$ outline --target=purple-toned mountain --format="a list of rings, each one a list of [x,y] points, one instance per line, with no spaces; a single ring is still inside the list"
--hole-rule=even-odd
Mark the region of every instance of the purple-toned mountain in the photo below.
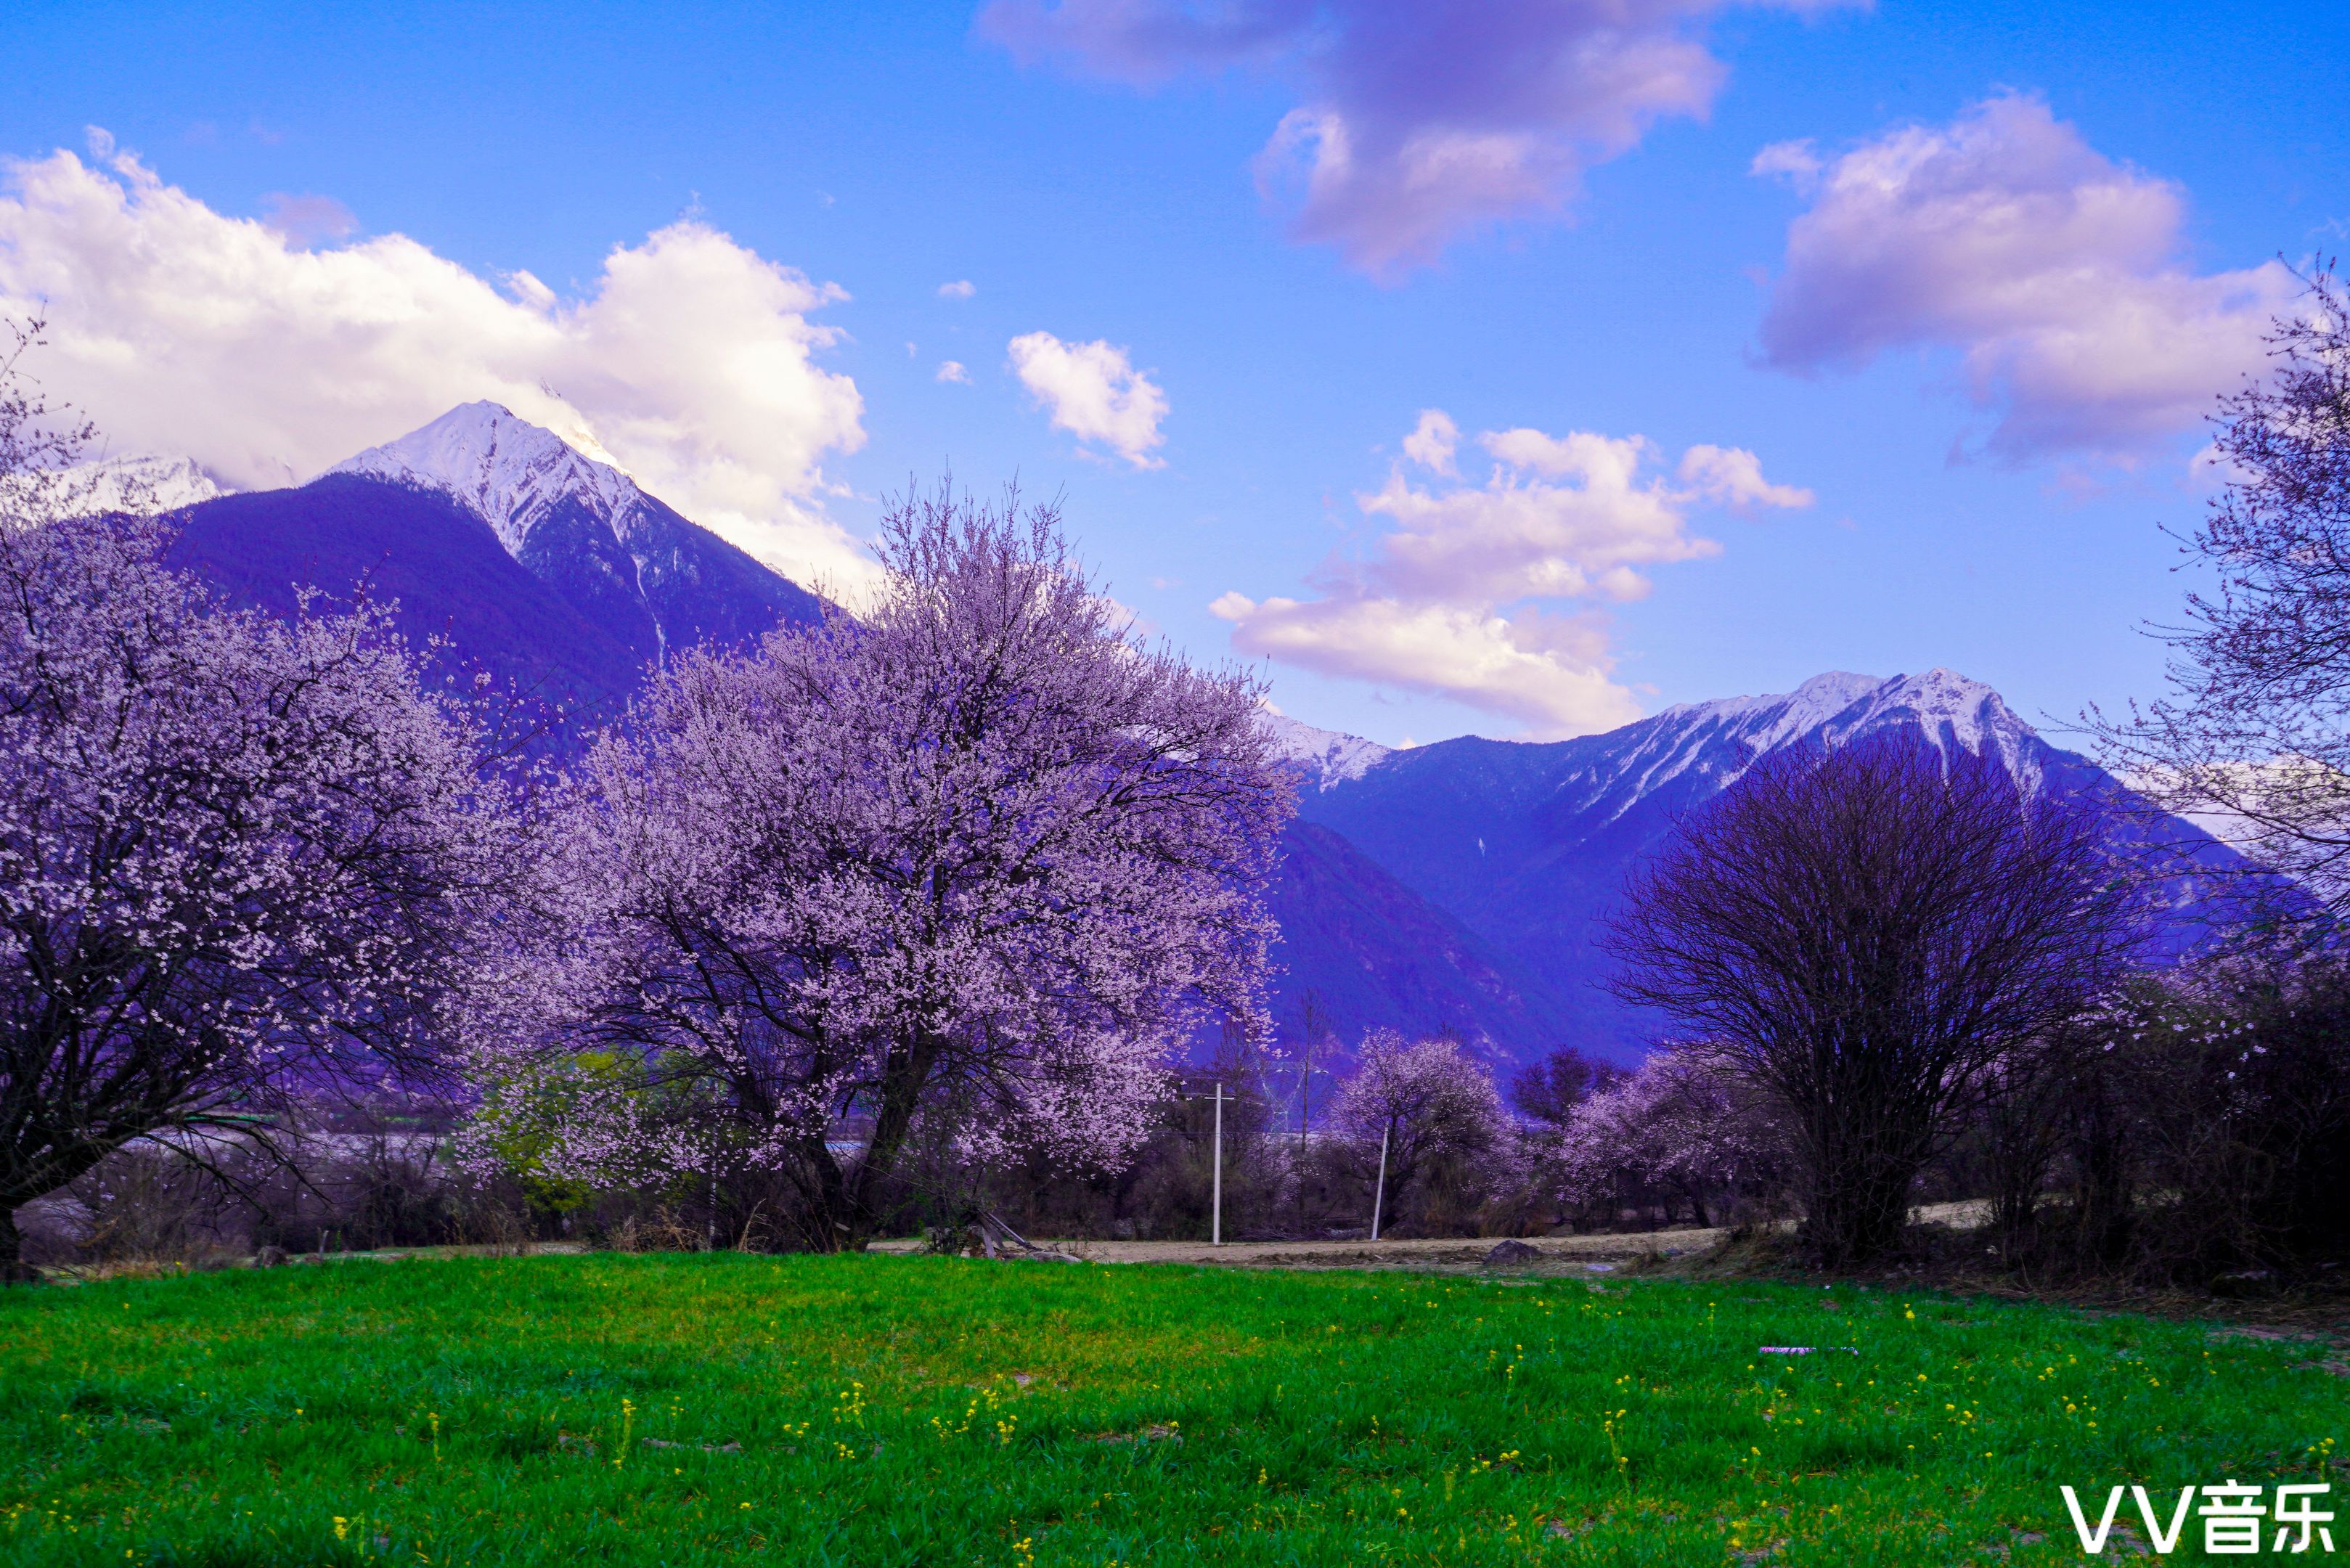
[[[1944,745],[1995,753],[2016,776],[2038,788],[2119,792],[2122,786],[2087,760],[2051,745],[2014,714],[1992,689],[1944,670],[1886,680],[1841,672],[1814,678],[1791,693],[1684,705],[1605,733],[1551,744],[1468,738],[1395,752],[1301,725],[1284,732],[1284,746],[1301,774],[1300,820],[1341,836],[1367,863],[1468,936],[1492,984],[1457,988],[1464,1004],[1482,993],[1541,1000],[1541,1005],[1482,1009],[1475,1022],[1428,1017],[1405,996],[1381,997],[1389,1022],[1413,1028],[1449,1021],[1489,1034],[1502,1054],[1523,1057],[1562,1043],[1623,1062],[1635,1059],[1658,1038],[1662,1022],[1617,1002],[1601,988],[1608,963],[1596,939],[1631,868],[1670,834],[1677,816],[1721,794],[1761,757],[1794,744],[1831,743],[1905,729]],[[1329,908],[1285,885],[1278,898],[1285,909],[1307,903],[1344,933],[1316,937],[1316,950],[1344,949],[1366,972],[1408,972],[1430,961],[1422,913],[1395,920],[1355,902]],[[2173,848],[2216,864],[2232,854],[2188,822],[2119,830],[2157,835]],[[1299,994],[1330,967],[1321,960],[1293,966],[1281,983],[1282,1023],[1294,1027]]]
[[[328,475],[299,488],[235,493],[185,510],[170,558],[207,580],[234,601],[290,617],[300,591],[315,588],[331,602],[347,601],[362,583],[369,598],[397,604],[399,621],[415,644],[440,638],[461,664],[487,670],[512,691],[526,692],[588,722],[620,711],[641,679],[647,659],[507,554],[481,518],[445,494],[354,476]]]
[[[650,668],[678,649],[747,642],[779,624],[816,622],[823,601],[644,492],[624,472],[493,403],[465,404],[407,436],[360,453],[302,487],[221,496],[174,508],[184,524],[175,556],[243,601],[286,611],[299,586],[341,597],[363,580],[373,597],[399,600],[401,621],[415,634],[443,636],[460,658],[594,717],[618,711]]]

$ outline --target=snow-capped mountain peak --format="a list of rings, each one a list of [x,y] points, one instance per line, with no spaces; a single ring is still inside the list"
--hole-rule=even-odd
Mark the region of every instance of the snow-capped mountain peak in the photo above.
[[[1793,692],[1742,696],[1672,705],[1659,712],[1651,722],[1661,724],[1674,721],[1700,723],[1711,721],[1736,723],[1769,714],[1768,732],[1783,737],[1813,731],[1887,684],[1880,677],[1835,670],[1808,679]]]
[[[1283,714],[1267,711],[1263,716],[1263,724],[1273,743],[1273,756],[1296,768],[1318,789],[1327,791],[1336,784],[1361,777],[1366,771],[1392,754],[1392,749],[1357,736],[1311,726]]]
[[[152,514],[171,513],[232,493],[192,460],[184,456],[145,455],[109,458],[57,471],[47,476],[42,504],[68,515],[89,515],[115,511]]]
[[[2033,732],[1990,686],[1939,666],[1921,674],[1887,678],[1835,671],[1811,678],[1791,693],[1733,698],[1673,706],[1646,723],[1659,729],[1686,730],[1713,726],[1729,727],[1758,755],[1819,733],[1835,741],[1897,719],[1915,723],[1939,742],[1952,742],[1970,751],[1980,751],[1987,740],[2011,757],[2017,741]]]
[[[1970,751],[1980,751],[1988,742],[2008,752],[2017,738],[2033,732],[1992,687],[1938,666],[1919,675],[1897,677],[1884,683],[1866,700],[1871,712],[1913,712],[1930,732],[1941,732]]]
[[[569,501],[585,504],[625,538],[627,519],[645,497],[636,483],[583,428],[564,436],[524,420],[500,404],[480,401],[461,405],[406,436],[365,451],[328,470],[415,484],[446,493],[484,516],[510,553],[520,558],[535,525],[555,508]]]
[[[2037,776],[2032,744],[2036,732],[2012,711],[1992,687],[1938,666],[1921,674],[1896,676],[1881,682],[1786,739],[1816,732],[1833,743],[1883,728],[1913,727],[1935,746],[1995,754],[2018,779],[2029,783]],[[1758,746],[1758,754],[1784,742]]]
[[[821,600],[647,493],[584,430],[547,431],[492,401],[461,405],[415,431],[361,452],[328,470],[320,482],[332,485],[370,480],[442,494],[484,521],[510,556],[647,661],[663,664],[671,649],[698,644],[732,645],[756,638],[784,621],[808,623],[822,618]]]
[[[2018,779],[2031,784],[2039,774],[2037,737],[1990,686],[1938,667],[1920,674],[1883,678],[1841,671],[1815,676],[1788,693],[1746,696],[1678,705],[1612,732],[1565,743],[1575,763],[1562,780],[1562,787],[1590,809],[1606,800],[1607,814],[1621,815],[1646,798],[1686,777],[1708,789],[1726,787],[1762,756],[1813,741],[1835,746],[1866,734],[1905,728],[1934,744],[1978,753],[1990,749]]]

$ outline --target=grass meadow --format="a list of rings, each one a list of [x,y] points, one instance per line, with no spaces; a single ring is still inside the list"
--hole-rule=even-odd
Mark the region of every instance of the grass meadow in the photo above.
[[[2057,1486],[2102,1501],[2107,1486],[2333,1479],[2339,1520],[2350,1388],[2307,1344],[2214,1337],[2207,1325],[1980,1300],[1737,1282],[1531,1280],[713,1253],[357,1262],[0,1292],[0,1558],[11,1563],[690,1563],[759,1560],[800,1564],[1324,1563],[1921,1564],[2082,1561]],[[1856,1347],[1803,1357],[1757,1354],[1763,1345]],[[2109,1557],[2136,1542],[2127,1502]],[[2201,1557],[2191,1521],[2177,1557]]]

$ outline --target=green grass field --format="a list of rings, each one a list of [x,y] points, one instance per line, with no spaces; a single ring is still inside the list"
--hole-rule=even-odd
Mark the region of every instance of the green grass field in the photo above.
[[[684,1563],[755,1558],[790,1563],[1435,1563],[1919,1564],[2081,1561],[2057,1489],[2217,1482],[2334,1479],[2337,1545],[2350,1550],[2341,1467],[2350,1383],[2314,1366],[2311,1345],[2210,1339],[2206,1326],[1966,1300],[1727,1282],[1511,1282],[1394,1273],[1315,1273],[721,1254],[348,1263],[0,1293],[0,1559],[17,1563]],[[1761,1345],[1856,1345],[1858,1355],[1761,1356]],[[2200,1558],[2192,1521],[2177,1556]]]

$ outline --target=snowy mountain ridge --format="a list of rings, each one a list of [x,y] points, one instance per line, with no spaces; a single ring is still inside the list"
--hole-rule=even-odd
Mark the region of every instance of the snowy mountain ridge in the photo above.
[[[1566,1039],[1622,1062],[1637,1060],[1668,1024],[1608,994],[1614,961],[1602,938],[1629,876],[1699,811],[1768,756],[1807,746],[1839,747],[1882,734],[1994,758],[2023,789],[2074,797],[2122,788],[2093,762],[2056,747],[2017,716],[1991,688],[1943,668],[1885,679],[1840,671],[1816,676],[1789,692],[1682,704],[1615,730],[1561,742],[1516,742],[1462,737],[1388,753],[1326,788],[1300,791],[1299,821],[1326,834],[1284,909],[1315,916],[1309,963],[1278,983],[1277,1000],[1293,1012],[1309,984],[1343,1028],[1397,1022],[1487,1033],[1504,1048],[1524,1054]],[[1423,961],[1438,923],[1453,921],[1505,996],[1465,968],[1422,997],[1372,983]],[[2116,846],[2156,844],[2173,865],[2217,864],[2228,852],[2190,822],[2121,815],[2109,827]],[[1393,885],[1431,907],[1436,919],[1403,919],[1399,896],[1368,897],[1368,873],[1338,885],[1335,843],[1348,846]],[[2201,927],[2185,920],[2160,939],[2176,946],[2193,941]],[[1314,754],[1340,754],[1323,738]]]
[[[421,428],[337,463],[313,485],[369,481],[443,495],[483,519],[506,553],[648,664],[663,665],[671,650],[697,645],[739,646],[783,622],[811,624],[822,618],[821,600],[646,493],[584,429],[561,434],[529,422],[494,401],[459,405]]]
[[[1762,757],[1815,738],[1833,745],[1869,732],[1908,726],[1937,746],[1994,753],[2019,780],[2030,784],[2038,778],[2036,732],[2014,714],[1993,688],[1939,666],[1921,674],[1882,678],[1834,671],[1809,679],[1791,693],[1733,698],[1676,705],[1643,721],[1566,745],[1591,752],[1588,763],[1568,776],[1608,786],[1618,812],[1694,768],[1710,774],[1715,787],[1726,787]]]
[[[1750,739],[1764,752],[1822,729],[1846,733],[1866,728],[1882,719],[1899,715],[1918,722],[1939,742],[1954,742],[1970,751],[1980,751],[1987,739],[2011,757],[2015,742],[2034,732],[2011,711],[1995,689],[1939,666],[1919,675],[1899,675],[1887,679],[1836,671],[1812,678],[1785,696],[1743,698],[1676,706],[1657,716],[1769,714],[1769,722]]]
[[[2014,714],[1993,688],[1939,666],[1922,674],[1880,677],[1837,670],[1810,678],[1791,692],[1734,697],[1679,704],[1612,731],[1555,742],[1473,742],[1523,759],[1546,761],[1544,784],[1586,810],[1606,798],[1613,816],[1692,771],[1703,776],[1709,788],[1727,787],[1759,758],[1815,738],[1835,745],[1862,733],[1910,726],[1933,743],[1980,753],[1987,743],[2020,779],[2036,778],[2035,731]],[[1265,722],[1280,759],[1296,767],[1324,792],[1357,780],[1400,753],[1370,741],[1269,712]],[[1420,749],[1439,752],[1459,741]]]
[[[186,456],[140,455],[108,458],[57,471],[52,479],[55,487],[44,500],[66,514],[80,516],[113,512],[153,514],[175,512],[233,492]]]

